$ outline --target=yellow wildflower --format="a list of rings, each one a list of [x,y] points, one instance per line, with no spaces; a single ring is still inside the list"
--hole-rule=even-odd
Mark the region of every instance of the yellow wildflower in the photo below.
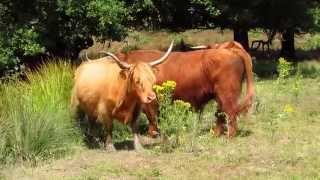
[[[291,113],[294,112],[294,108],[289,104],[286,104],[284,107],[283,111],[287,113]]]
[[[161,85],[166,89],[171,90],[175,89],[176,85],[176,82],[174,81],[169,81],[171,80],[165,82]]]
[[[163,87],[158,85],[154,85],[153,88],[154,90],[158,95],[163,93],[163,92],[165,88]]]

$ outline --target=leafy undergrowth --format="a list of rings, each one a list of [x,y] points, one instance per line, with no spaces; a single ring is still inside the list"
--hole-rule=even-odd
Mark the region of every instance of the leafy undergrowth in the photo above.
[[[210,130],[213,125],[213,117],[216,105],[212,102],[207,105],[200,121],[196,118],[192,120],[197,125],[177,121],[178,125],[167,127],[162,123],[162,133],[166,133],[173,143],[178,141],[175,133],[179,132],[179,144],[175,146],[159,144],[149,147],[146,152],[140,153],[133,151],[121,150],[114,153],[108,153],[100,149],[90,150],[83,148],[59,160],[46,161],[33,168],[27,165],[11,166],[2,169],[0,176],[6,179],[130,179],[276,179],[315,179],[320,177],[320,135],[320,77],[315,72],[309,73],[302,68],[307,66],[299,63],[297,71],[292,72],[292,66],[282,59],[278,64],[279,78],[266,80],[257,78],[255,85],[257,94],[252,112],[248,116],[239,117],[239,134],[231,140],[224,137],[215,138]],[[167,111],[175,113],[174,109],[166,109]],[[197,114],[188,109],[189,113]],[[315,63],[316,68],[320,67]]]

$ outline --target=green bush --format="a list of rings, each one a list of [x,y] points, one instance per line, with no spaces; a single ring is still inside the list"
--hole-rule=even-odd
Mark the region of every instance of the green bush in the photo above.
[[[279,62],[277,66],[277,70],[279,74],[278,78],[279,80],[287,78],[291,75],[293,71],[293,67],[292,63],[288,62],[286,59],[282,58],[281,59],[280,57]]]
[[[24,67],[21,64],[21,60],[19,56],[32,56],[41,53],[45,51],[44,47],[39,43],[39,34],[31,27],[26,27],[19,28],[12,32],[6,33],[0,31],[0,73],[0,77],[4,75],[11,75],[15,73],[20,71]]]
[[[72,0],[66,1],[62,0],[54,1],[42,1],[38,0],[30,1],[12,1],[6,0],[0,2],[0,77],[2,76],[1,72],[14,69],[24,60],[25,56],[34,56],[43,53],[52,55],[76,57],[79,51],[84,48],[88,47],[91,43],[92,36],[95,36],[98,40],[113,39],[120,39],[124,37],[127,29],[124,25],[130,15],[124,2],[111,0]]]
[[[305,43],[304,48],[307,50],[316,50],[320,48],[320,35],[318,34],[314,34],[316,35],[312,35],[309,37],[308,38]]]
[[[72,86],[72,82],[73,70],[69,63],[64,63],[60,62],[56,64],[47,64],[42,66],[37,72],[31,73],[27,73],[27,81],[18,81],[18,80],[0,84],[1,97],[0,98],[0,159],[1,163],[6,163],[20,161],[27,161],[36,162],[40,160],[61,156],[71,150],[77,144],[81,143],[81,136],[73,123],[70,115],[69,104],[70,94]]]
[[[159,125],[161,133],[168,141],[162,145],[163,151],[171,151],[175,148],[179,146],[183,143],[184,136],[187,136],[190,132],[194,135],[195,131],[193,131],[198,129],[197,124],[197,115],[192,109],[190,104],[181,100],[172,101],[172,97],[176,84],[174,81],[166,81],[160,86],[156,84],[154,88],[157,94],[158,99],[159,103],[159,111],[160,109],[159,117]]]
[[[306,61],[304,62],[300,62],[297,66],[297,71],[299,71],[303,77],[314,78],[319,78],[320,76],[320,64],[316,61]]]

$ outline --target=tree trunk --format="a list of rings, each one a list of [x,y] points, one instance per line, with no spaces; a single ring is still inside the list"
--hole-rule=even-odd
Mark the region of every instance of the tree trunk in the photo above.
[[[294,39],[294,30],[292,29],[287,29],[282,33],[282,37],[281,44],[282,45],[281,52],[281,56],[288,58],[295,58],[295,54]]]
[[[235,28],[233,29],[234,33],[234,41],[236,41],[240,43],[248,52],[249,49],[248,35],[248,31],[244,29],[239,28]]]

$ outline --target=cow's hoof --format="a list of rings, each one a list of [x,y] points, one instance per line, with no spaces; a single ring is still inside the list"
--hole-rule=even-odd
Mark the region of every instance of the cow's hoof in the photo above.
[[[150,137],[154,138],[158,138],[160,135],[160,133],[159,132],[155,130],[151,131],[149,129],[148,133]]]
[[[219,137],[224,134],[224,129],[222,128],[214,128],[212,132],[214,136]]]
[[[228,138],[232,138],[236,136],[237,132],[237,130],[234,126],[230,126],[228,127],[227,136]]]
[[[236,136],[236,132],[231,132],[227,134],[227,137],[230,139],[235,137]]]
[[[109,144],[105,146],[105,150],[108,152],[116,152],[116,150],[113,144]]]
[[[154,131],[149,131],[148,133],[150,137],[155,138],[156,138],[160,137],[160,133],[158,131],[152,130]]]

